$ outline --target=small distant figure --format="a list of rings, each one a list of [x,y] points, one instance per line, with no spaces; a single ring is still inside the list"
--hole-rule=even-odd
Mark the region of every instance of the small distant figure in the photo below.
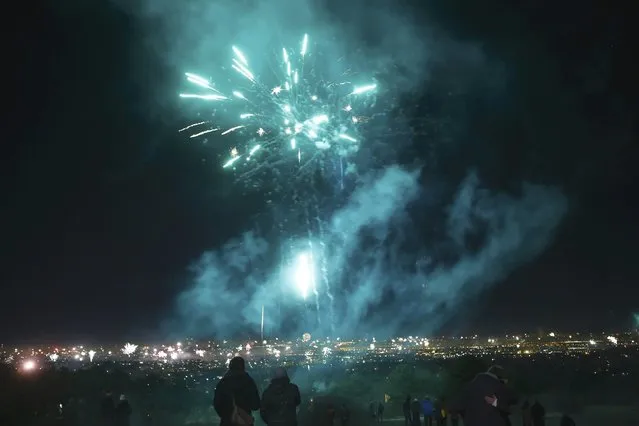
[[[443,402],[443,399],[436,401],[435,406],[437,421],[438,426],[447,426],[447,413],[444,401]]]
[[[405,426],[410,426],[411,422],[411,396],[409,395],[408,394],[402,406],[405,422]]]
[[[535,403],[531,407],[531,417],[533,426],[545,426],[545,409],[539,401],[535,399]]]
[[[375,401],[370,401],[369,406],[369,412],[371,416],[372,419],[375,420],[377,416],[377,405]]]
[[[504,384],[504,388],[506,391],[506,393],[499,396],[502,401],[497,406],[501,413],[505,426],[513,426],[510,418],[511,412],[511,407],[517,404],[518,398],[512,388],[508,387],[508,379],[505,377],[500,377],[501,382]],[[501,367],[496,367],[502,370]]]
[[[424,417],[424,426],[433,426],[433,419],[435,412],[435,407],[433,403],[429,397],[425,397],[421,402],[421,410]]]
[[[100,406],[100,421],[103,426],[113,426],[115,421],[115,402],[113,398],[112,392],[110,390],[106,390],[101,401]]]
[[[418,399],[414,398],[411,404],[411,414],[412,426],[421,426],[421,414],[420,416],[421,410],[421,405]]]
[[[350,422],[350,411],[346,405],[347,404],[342,404],[340,414],[341,426],[349,426]]]
[[[576,424],[574,420],[569,416],[567,414],[563,414],[560,422],[560,426],[576,426]]]
[[[460,414],[456,412],[450,412],[451,426],[459,426],[459,424]]]
[[[336,414],[336,411],[332,403],[329,403],[327,407],[327,425],[329,426],[333,426]]]
[[[297,408],[301,403],[301,398],[298,386],[291,382],[285,369],[283,368],[277,368],[273,377],[270,383],[263,393],[260,411],[260,415],[262,419],[267,425],[288,426],[297,426]]]
[[[531,407],[528,399],[526,399],[522,405],[521,409],[522,419],[522,426],[532,426],[531,409]]]
[[[62,416],[64,420],[64,426],[74,426],[78,425],[79,411],[77,402],[74,397],[70,397],[66,405],[62,409]]]
[[[130,426],[130,418],[132,411],[131,407],[129,403],[124,394],[121,394],[119,400],[117,407],[116,405],[115,414],[115,422],[116,426]]]
[[[241,357],[237,356],[230,360],[228,371],[216,386],[213,402],[215,410],[220,418],[220,426],[245,425],[250,425],[254,424],[254,419],[251,413],[260,409],[260,396],[256,385],[253,379],[245,370],[245,360]]]
[[[379,423],[383,422],[384,414],[384,405],[381,401],[378,403],[377,410],[377,419]]]

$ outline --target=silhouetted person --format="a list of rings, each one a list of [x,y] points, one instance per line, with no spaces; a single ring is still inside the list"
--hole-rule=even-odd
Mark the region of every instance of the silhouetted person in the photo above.
[[[530,402],[526,399],[522,405],[521,409],[522,415],[522,425],[525,426],[532,426],[531,409]]]
[[[381,401],[378,403],[377,410],[377,418],[378,422],[383,422],[384,412],[384,405]]]
[[[421,420],[420,415],[421,409],[421,405],[418,399],[416,398],[415,397],[411,404],[411,412],[412,426],[421,426],[420,424]]]
[[[120,395],[120,399],[115,409],[115,422],[116,426],[130,426],[130,418],[132,411],[131,407],[128,401],[124,395]]]
[[[410,426],[411,422],[411,398],[408,394],[402,406],[405,422],[405,426]]]
[[[115,419],[115,402],[112,395],[111,391],[107,390],[104,395],[101,401],[100,408],[100,418],[102,425],[107,426],[113,426]]]
[[[263,392],[260,413],[262,420],[269,426],[297,426],[297,408],[301,403],[301,398],[298,386],[290,382],[290,380],[285,369],[281,368],[276,368],[274,376],[269,385]]]
[[[421,411],[423,415],[424,419],[424,426],[433,426],[433,419],[435,412],[435,407],[432,401],[426,396],[421,402]]]
[[[231,359],[228,371],[216,386],[213,403],[215,410],[220,418],[220,426],[245,425],[255,423],[251,412],[260,409],[260,400],[258,390],[254,381],[251,377],[245,370],[245,364],[244,359],[238,356]]]
[[[560,422],[560,426],[576,426],[576,424],[574,420],[569,416],[567,414],[563,414]]]
[[[531,407],[531,417],[533,426],[545,426],[545,417],[546,413],[544,408],[538,400],[535,400],[535,403]]]
[[[504,377],[504,369],[498,366],[493,366],[487,372],[478,374],[466,387],[456,400],[452,401],[451,406],[451,410],[463,414],[464,426],[505,426],[505,420],[502,412],[509,411],[513,398],[513,392],[509,389],[503,381]]]
[[[349,426],[350,422],[350,411],[346,405],[347,404],[342,404],[340,415],[341,419],[341,426]]]

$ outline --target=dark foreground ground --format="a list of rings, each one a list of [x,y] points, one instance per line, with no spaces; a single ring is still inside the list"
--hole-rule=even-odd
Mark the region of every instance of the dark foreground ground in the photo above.
[[[629,405],[609,406],[591,406],[581,409],[579,413],[571,414],[578,426],[639,426],[639,405],[633,406]],[[338,411],[342,404],[349,402],[336,398],[322,397],[315,400],[312,409],[307,403],[301,407],[298,418],[299,426],[328,426],[329,423],[327,419],[328,405],[332,404]],[[357,408],[350,407],[351,417],[350,426],[378,426],[382,425],[399,426],[404,424],[403,417],[395,415],[388,417],[381,423],[371,420],[365,407]],[[562,413],[549,411],[546,420],[546,426],[559,426]],[[513,426],[522,426],[521,412],[516,408],[511,417]],[[208,426],[213,423],[189,422],[188,426]],[[339,417],[335,418],[334,426],[342,426]],[[213,424],[218,424],[218,419],[214,418]],[[257,425],[261,426],[262,422],[258,418]]]

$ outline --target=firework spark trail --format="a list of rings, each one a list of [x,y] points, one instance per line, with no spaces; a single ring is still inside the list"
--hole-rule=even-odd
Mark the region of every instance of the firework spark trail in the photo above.
[[[306,219],[307,225],[308,239],[309,253],[311,257],[311,264],[314,265],[316,264],[315,260],[316,256],[314,254],[313,236],[308,208],[306,208]],[[321,324],[320,297],[317,287],[317,280],[315,275],[316,271],[312,277],[312,288],[315,299],[318,326]]]
[[[236,46],[232,46],[231,68],[249,83],[224,91],[220,90],[208,79],[193,73],[185,73],[187,81],[205,91],[204,93],[183,93],[180,97],[212,102],[233,102],[238,104],[240,124],[233,125],[221,132],[221,136],[237,133],[245,137],[244,146],[239,149],[235,146],[231,151],[231,157],[223,164],[223,168],[235,167],[240,159],[250,162],[257,151],[265,152],[266,157],[283,152],[290,152],[297,161],[302,169],[316,158],[313,153],[305,154],[311,147],[316,151],[334,149],[340,157],[357,151],[360,142],[355,136],[362,121],[355,113],[355,107],[367,107],[366,96],[376,92],[376,83],[357,86],[350,82],[328,82],[314,75],[309,48],[309,36],[304,34],[298,49],[282,48],[278,69],[274,70],[277,81],[275,87],[269,87],[256,76],[250,68],[248,56]],[[192,134],[193,139],[221,129],[216,127]],[[180,130],[184,131],[209,122],[199,122]],[[347,87],[348,91],[344,93],[342,87]]]
[[[206,130],[190,135],[190,138],[196,138],[200,136],[214,132],[219,130],[219,128],[215,128]]]
[[[210,122],[206,121],[202,121],[200,122],[194,123],[183,128],[179,130],[178,131],[178,132],[182,132],[198,126],[200,126],[204,124],[208,124]]]

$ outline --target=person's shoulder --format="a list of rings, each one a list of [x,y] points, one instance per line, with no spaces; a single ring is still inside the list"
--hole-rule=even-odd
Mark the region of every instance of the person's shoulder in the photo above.
[[[487,383],[502,384],[500,380],[495,376],[489,373],[485,372],[481,373],[479,373],[471,383],[476,383],[483,384]]]
[[[246,371],[241,373],[234,375],[233,377],[237,380],[244,381],[248,381],[252,382],[254,381],[252,376],[247,372]]]

